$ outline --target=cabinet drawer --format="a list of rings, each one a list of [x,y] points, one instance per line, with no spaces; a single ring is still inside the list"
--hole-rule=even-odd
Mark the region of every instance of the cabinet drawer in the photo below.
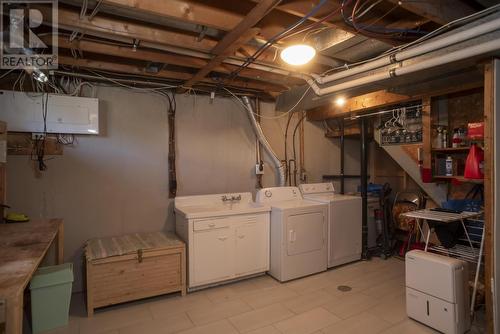
[[[229,226],[229,219],[226,217],[221,217],[219,218],[201,219],[193,221],[193,230],[196,231],[210,230],[211,229],[224,228]]]

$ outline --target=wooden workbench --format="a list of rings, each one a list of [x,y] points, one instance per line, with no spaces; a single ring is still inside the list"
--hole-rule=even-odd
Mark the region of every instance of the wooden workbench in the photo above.
[[[22,333],[23,307],[23,299],[24,291],[31,278],[43,259],[52,243],[55,242],[57,248],[56,259],[58,264],[63,263],[63,223],[61,219],[48,219],[44,220],[40,219],[25,223],[0,224],[0,299],[6,300],[6,334],[15,334]]]

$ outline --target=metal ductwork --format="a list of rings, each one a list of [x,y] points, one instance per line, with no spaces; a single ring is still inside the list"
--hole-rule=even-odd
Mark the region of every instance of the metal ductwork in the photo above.
[[[257,121],[255,117],[254,109],[250,101],[249,97],[243,95],[242,99],[245,106],[246,111],[255,133],[259,141],[267,152],[271,158],[273,163],[274,164],[278,174],[278,186],[285,186],[285,171],[284,167],[265,136],[260,125]]]

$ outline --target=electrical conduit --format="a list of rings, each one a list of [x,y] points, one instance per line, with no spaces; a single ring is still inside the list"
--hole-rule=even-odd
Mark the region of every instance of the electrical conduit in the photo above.
[[[320,88],[309,80],[308,82],[314,90],[316,94],[320,96],[337,92],[372,83],[395,77],[420,71],[447,64],[453,62],[500,50],[500,39],[496,39],[491,41],[472,46],[449,53],[413,64],[401,67],[397,67],[378,73],[328,87],[324,88]]]
[[[264,134],[260,125],[257,121],[255,117],[253,108],[250,102],[250,100],[247,96],[243,96],[242,100],[246,108],[247,114],[251,123],[255,133],[259,141],[270,156],[272,161],[276,168],[278,173],[278,180],[279,178],[278,185],[281,186],[285,186],[285,172],[284,168],[276,154],[273,150],[267,139]]]
[[[308,80],[308,83],[318,95],[322,95],[326,94],[322,89],[318,87],[316,83],[323,84],[341,79],[396,63],[450,46],[500,29],[500,18],[496,18],[496,19],[442,38],[430,42],[424,43],[418,46],[383,57],[368,63],[337,73],[323,77],[315,75],[315,80]]]

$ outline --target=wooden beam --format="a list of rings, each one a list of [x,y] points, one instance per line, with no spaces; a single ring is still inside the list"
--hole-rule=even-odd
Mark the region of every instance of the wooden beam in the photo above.
[[[357,113],[394,104],[411,101],[415,99],[414,97],[383,91],[378,91],[347,99],[344,107],[339,107],[332,105],[311,110],[307,112],[307,119],[311,121],[318,121],[347,115],[351,113]]]
[[[101,54],[129,59],[148,61],[199,69],[207,65],[208,61],[200,58],[187,56],[179,56],[174,54],[146,49],[140,47],[134,52],[131,47],[109,44],[102,42],[92,41],[84,39],[70,42],[68,38],[59,37],[58,42],[58,47],[66,49],[74,49],[92,53]],[[266,71],[249,68],[245,68],[239,76],[251,79],[280,84],[285,86],[302,84],[304,80]],[[238,67],[234,65],[222,64],[213,69],[214,72],[228,74]],[[53,39],[48,35],[41,38],[45,43],[50,44]]]
[[[431,154],[432,148],[432,119],[431,115],[432,109],[432,101],[431,97],[426,97],[422,99],[422,138],[423,168],[431,170],[432,162],[432,158]]]
[[[103,61],[100,61],[88,59],[75,58],[64,56],[59,56],[58,59],[60,64],[78,67],[81,67],[94,69],[107,71],[111,71],[123,73],[127,73],[131,75],[142,75],[167,79],[178,80],[185,80],[190,78],[190,74],[181,72],[162,70],[155,74],[146,72],[144,67],[134,65]]]
[[[115,6],[127,9],[136,10],[151,14],[180,20],[225,31],[230,31],[240,22],[243,16],[230,10],[226,10],[205,4],[207,3],[179,0],[170,0],[166,1],[150,0],[104,0],[103,4]]]
[[[175,32],[163,28],[159,28],[133,22],[123,19],[107,18],[97,15],[90,22],[87,18],[80,20],[79,13],[60,7],[58,28],[73,31],[77,31],[102,38],[124,42],[132,44],[134,40],[137,40],[162,45],[166,45],[195,50],[208,53],[217,45],[217,41],[211,40],[207,38],[198,41],[197,36]],[[259,59],[260,62],[276,65],[288,71],[297,72],[296,68],[275,62],[275,54],[274,50],[267,50]],[[50,8],[42,6],[33,6],[47,15]],[[255,52],[255,48],[250,46],[250,53]]]
[[[249,30],[246,32],[231,44],[222,52],[219,50],[215,50],[222,53],[218,54],[213,58],[190,79],[184,83],[183,87],[190,87],[208,75],[212,71],[222,63],[224,59],[231,55],[233,53],[240,47],[245,44],[257,34],[259,30],[258,28],[254,28]],[[225,41],[223,39],[221,42]]]
[[[428,19],[438,24],[442,25],[459,18],[472,14],[476,12],[473,7],[459,0],[429,0],[425,1],[403,0],[388,0],[394,4],[398,4],[403,8],[413,13]]]
[[[102,70],[111,71],[133,75],[138,75],[157,78],[183,81],[190,78],[191,74],[173,71],[163,70],[155,74],[146,72],[144,67],[133,65],[87,59],[76,59],[71,57],[59,56],[59,64],[71,66]],[[238,78],[230,81],[227,85],[243,89],[249,89],[262,91],[271,95],[284,91],[287,88],[279,85],[267,83],[257,82]],[[216,82],[208,78],[201,81],[203,83],[215,86]]]
[[[347,99],[346,103],[342,108],[332,105],[327,105],[308,110],[307,115],[308,120],[317,121],[359,113],[388,106],[393,104],[409,102],[429,97],[433,97],[472,89],[484,86],[482,82],[472,81],[469,83],[463,84],[457,81],[457,85],[450,85],[449,79],[445,86],[441,85],[440,86],[427,84],[427,88],[421,87],[412,94],[410,90],[407,94],[404,91],[400,93],[383,90],[370,93]]]
[[[190,87],[195,83],[203,78],[211,72],[216,67],[222,63],[224,59],[233,54],[243,45],[256,36],[260,29],[256,28],[251,28],[254,26],[271,10],[280,2],[276,0],[262,0],[253,8],[237,26],[226,35],[224,37],[213,49],[211,53],[215,55],[206,66],[201,69],[189,80],[184,85],[184,87]]]
[[[493,240],[493,235],[495,227],[494,213],[495,205],[494,180],[495,168],[494,150],[495,136],[494,126],[496,117],[494,104],[495,96],[495,77],[494,72],[495,70],[493,62],[485,64],[484,71],[484,121],[485,125],[484,150],[484,194],[485,206],[484,215],[485,221],[484,225],[485,231],[484,249],[485,261],[485,288],[487,333],[494,334],[493,315],[493,300],[491,280],[494,275],[493,271],[495,259]]]
[[[196,36],[192,36],[160,28],[140,24],[124,20],[112,18],[105,18],[97,16],[90,21],[86,18],[80,20],[79,13],[63,8],[59,8],[58,13],[58,21],[59,27],[82,32],[91,31],[111,35],[116,35],[141,41],[145,41],[167,45],[179,46],[190,49],[204,51],[206,52],[212,50],[217,44],[217,42],[206,38],[198,41]],[[33,7],[43,12],[44,17],[50,17],[49,12],[51,9],[47,7],[38,5]]]
[[[257,1],[241,0],[231,2],[226,0],[170,0],[166,1],[150,0],[103,0],[99,13],[116,14],[116,12],[138,20],[143,20],[148,16],[153,21],[157,23],[168,21],[180,21],[195,25],[204,26],[224,32],[230,32],[237,26],[247,13],[251,11]],[[297,17],[280,11],[272,11],[256,26],[260,28],[263,38],[267,39],[289,26],[297,21]],[[60,0],[60,1],[77,7],[81,6],[81,0]]]

